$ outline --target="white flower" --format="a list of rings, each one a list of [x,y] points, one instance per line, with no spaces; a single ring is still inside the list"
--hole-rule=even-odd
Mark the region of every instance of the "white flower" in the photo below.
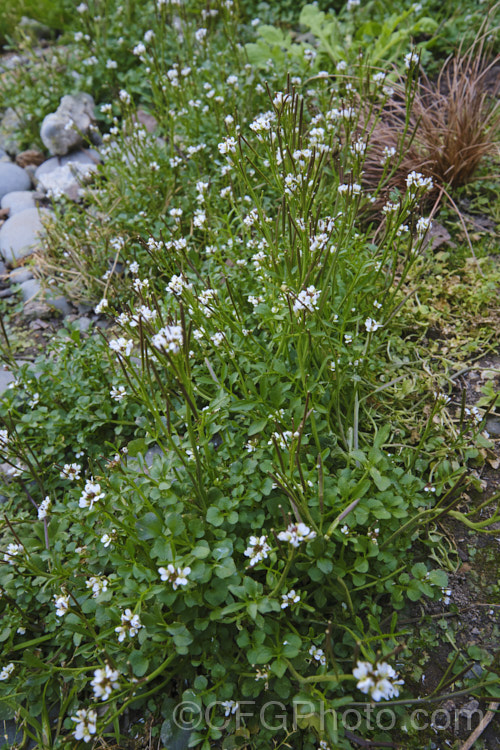
[[[75,480],[80,479],[81,465],[77,463],[70,464],[65,464],[61,472],[60,473],[60,477],[63,479]]]
[[[54,603],[56,610],[56,616],[61,617],[65,615],[69,610],[69,595],[53,595]]]
[[[382,327],[382,324],[369,317],[369,318],[366,319],[364,324],[367,331],[368,332],[373,332],[377,330],[378,328]]]
[[[357,687],[360,691],[366,694],[370,693],[373,700],[379,701],[383,698],[388,699],[399,696],[399,685],[403,685],[405,681],[396,679],[398,676],[394,669],[384,661],[374,665],[368,662],[357,661],[357,667],[353,669],[353,676],[358,680]]]
[[[389,147],[385,146],[383,150],[383,157],[381,161],[381,163],[383,166],[394,158],[396,154],[396,150],[395,147]]]
[[[0,673],[0,681],[4,681],[8,679],[13,672],[15,668],[15,667],[14,663],[10,663],[3,667]]]
[[[235,714],[239,707],[239,705],[236,701],[228,700],[230,701],[225,701],[221,702],[221,704],[225,711],[225,715],[226,717],[232,715],[230,714]]]
[[[297,524],[289,524],[286,530],[278,534],[278,540],[290,543],[293,547],[297,548],[301,542],[311,540],[316,537],[316,532],[309,529],[310,528],[301,522]]]
[[[446,606],[450,603],[451,599],[452,589],[443,587],[442,586],[441,591],[443,598],[443,602]]]
[[[171,326],[166,326],[160,330],[157,334],[152,337],[152,343],[156,348],[165,350],[174,354],[178,353],[183,344],[183,332],[181,326],[173,325]]]
[[[95,710],[91,709],[87,710],[85,709],[80,709],[76,711],[76,715],[70,718],[71,720],[77,723],[73,735],[76,740],[83,740],[88,743],[91,739],[91,735],[95,734],[97,730],[97,714]]]
[[[259,537],[253,536],[249,538],[247,549],[243,552],[245,556],[250,557],[249,565],[252,567],[268,557],[268,552],[271,551],[271,547],[267,543],[267,537],[263,535]]]
[[[9,440],[9,435],[7,430],[3,429],[1,430],[0,431],[0,448],[6,448],[8,444]]]
[[[15,564],[14,558],[18,555],[22,553],[23,547],[19,544],[13,543],[8,544],[6,553],[4,553],[3,560],[11,565]]]
[[[300,596],[296,593],[294,589],[293,589],[288,592],[282,595],[282,599],[281,608],[283,609],[287,608],[291,604],[298,603],[300,600]]]
[[[114,351],[121,354],[125,354],[125,356],[130,356],[133,349],[133,340],[127,340],[123,337],[119,337],[118,339],[112,340],[109,343],[109,347]]]
[[[293,306],[293,312],[296,314],[306,311],[313,312],[318,309],[318,302],[321,292],[311,285],[305,290],[300,291],[295,300]]]
[[[106,62],[106,68],[109,69],[117,69],[118,65],[119,64],[115,61],[111,59],[108,59]],[[101,110],[102,112],[102,107]]]
[[[206,36],[207,34],[207,29],[205,28],[199,28],[195,33],[195,37],[198,42],[201,43]]]
[[[122,89],[119,93],[119,97],[122,102],[126,104],[130,104],[131,100],[131,96],[130,95],[126,90]]]
[[[219,152],[223,155],[230,153],[236,153],[237,142],[234,137],[226,137],[224,141],[218,144],[218,148]]]
[[[419,236],[423,235],[432,227],[432,222],[429,218],[421,217],[417,222],[416,229]]]
[[[174,275],[170,280],[166,288],[168,292],[177,296],[181,295],[184,289],[188,290],[192,289],[192,285],[186,280],[184,276],[180,275]]]
[[[114,539],[116,534],[116,530],[112,528],[111,534],[106,533],[101,536],[100,540],[102,544],[103,544],[105,548],[109,547]]]
[[[137,261],[133,261],[129,263],[129,269],[132,274],[137,274],[139,270],[139,264]]]
[[[197,211],[196,209],[193,219],[193,225],[198,228],[202,228],[205,224],[207,219],[206,214],[203,210],[199,209]]]
[[[405,55],[405,69],[409,69],[418,63],[419,59],[419,54],[415,51],[411,51]]]
[[[433,182],[431,177],[425,178],[422,174],[415,171],[412,171],[407,175],[406,182],[407,187],[410,192],[415,192],[420,188],[427,190],[431,190],[433,187]]]
[[[134,47],[132,51],[134,55],[139,56],[145,53],[146,52],[146,48],[144,44],[145,43],[140,42]]]
[[[212,336],[210,337],[212,341],[216,347],[219,347],[224,340],[224,334],[221,332],[217,332]]]
[[[51,501],[49,496],[46,496],[38,508],[38,519],[41,520],[45,519],[49,513],[51,505]]]
[[[110,392],[110,394],[111,398],[119,402],[120,401],[124,398],[127,394],[126,390],[124,386],[119,386],[117,387],[113,387]]]
[[[95,306],[94,311],[97,315],[103,312],[103,310],[109,306],[108,299],[104,298]]]
[[[93,594],[93,598],[97,598],[101,593],[107,592],[108,582],[108,578],[101,576],[92,576],[86,580],[86,587],[92,589]]]
[[[101,499],[105,497],[105,493],[101,491],[99,483],[94,482],[93,476],[87,480],[83,491],[79,500],[79,508],[89,508],[89,510],[93,510],[93,505]]]
[[[30,399],[28,403],[29,403],[30,407],[34,408],[39,402],[40,398],[39,394],[37,391],[35,394],[34,392],[32,399]]]
[[[99,668],[94,671],[94,677],[91,683],[95,697],[99,698],[103,701],[107,700],[113,691],[119,688],[119,684],[118,679],[120,675],[118,671],[112,669],[107,663],[104,668]]]
[[[121,625],[115,628],[115,632],[118,633],[118,641],[121,642],[125,639],[126,635],[132,638],[136,635],[141,627],[143,627],[137,614],[132,613],[131,609],[127,608],[124,613],[121,614]]]
[[[191,567],[179,568],[181,567],[175,568],[173,564],[169,563],[167,568],[161,566],[158,570],[162,581],[169,581],[172,585],[173,589],[175,590],[180,586],[186,586],[189,582],[187,578],[191,571]]]
[[[317,647],[313,644],[309,649],[309,653],[315,660],[319,661],[322,666],[326,665],[326,658],[323,650]]]

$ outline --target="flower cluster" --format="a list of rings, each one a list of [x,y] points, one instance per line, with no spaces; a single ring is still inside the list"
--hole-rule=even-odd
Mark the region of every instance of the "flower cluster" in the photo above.
[[[166,351],[175,354],[179,352],[181,347],[183,344],[183,332],[181,326],[174,325],[170,325],[163,328],[156,334],[152,338],[152,342],[155,347]]]
[[[289,524],[286,530],[279,533],[277,538],[281,541],[285,541],[289,543],[294,547],[297,548],[302,542],[311,540],[316,537],[316,532],[311,530],[303,523],[301,522],[297,524]]]
[[[282,599],[281,608],[282,609],[288,608],[291,604],[293,604],[300,602],[300,595],[297,594],[293,588],[290,591],[282,595]]]
[[[267,558],[271,548],[267,542],[267,537],[264,535],[259,537],[251,536],[249,540],[247,549],[244,551],[244,555],[250,558],[249,564],[252,568],[259,562]]]
[[[51,507],[51,501],[49,496],[46,496],[44,500],[41,503],[38,508],[38,519],[41,520],[45,519],[48,515]]]
[[[88,743],[91,739],[91,735],[95,734],[97,730],[97,712],[92,709],[80,709],[76,711],[76,715],[71,717],[72,721],[76,722],[76,726],[74,730],[73,735],[76,740],[83,740]]]
[[[119,688],[119,681],[118,683],[119,673],[117,670],[113,670],[107,663],[104,668],[99,668],[94,671],[94,677],[91,683],[96,698],[99,698],[103,701],[107,700],[113,691]]]
[[[94,503],[105,497],[105,493],[101,491],[101,486],[94,481],[92,476],[86,483],[83,491],[79,500],[79,508],[87,508],[92,511]]]
[[[191,568],[188,566],[184,568],[179,567],[177,568],[171,563],[164,567],[157,568],[162,581],[169,581],[172,585],[173,589],[175,590],[180,586],[184,586],[188,584],[188,580],[187,576],[191,573]]]
[[[139,631],[139,629],[143,627],[137,614],[132,613],[131,609],[127,608],[121,615],[121,625],[116,627],[114,632],[118,633],[118,641],[122,642],[127,635],[131,638],[135,636]]]
[[[318,302],[321,292],[311,285],[306,289],[300,291],[295,300],[293,306],[293,313],[298,314],[304,311],[313,312],[318,309]]]
[[[353,670],[353,676],[358,680],[357,687],[362,693],[369,694],[374,701],[386,700],[399,696],[399,686],[405,683],[402,679],[397,679],[398,675],[392,667],[384,662],[380,662],[373,665],[368,662],[358,661],[356,666]]]
[[[61,617],[65,615],[69,610],[69,596],[64,594],[60,595],[54,595],[53,600],[54,598],[54,602],[56,609],[56,616]]]
[[[108,583],[108,579],[102,576],[92,576],[86,580],[86,587],[92,590],[93,594],[92,595],[93,598],[97,598],[100,594],[107,591]]]
[[[309,649],[309,653],[313,658],[315,660],[319,662],[322,666],[326,666],[326,657],[323,650],[319,648],[313,644]]]

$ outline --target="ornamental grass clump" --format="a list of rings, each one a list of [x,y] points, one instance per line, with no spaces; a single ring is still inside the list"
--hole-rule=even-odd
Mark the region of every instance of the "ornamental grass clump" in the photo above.
[[[386,102],[378,120],[373,126],[372,147],[365,162],[364,184],[374,189],[383,184],[375,205],[379,210],[393,189],[404,193],[406,176],[414,170],[433,180],[433,187],[428,196],[428,202],[439,202],[443,194],[466,184],[474,178],[484,157],[495,153],[500,128],[500,106],[496,98],[500,82],[496,71],[500,58],[491,58],[483,42],[479,40],[465,53],[459,52],[444,63],[436,80],[432,80],[421,71],[408,113],[403,84],[393,84],[394,94]],[[409,63],[416,77],[418,70],[418,59],[411,59]]]

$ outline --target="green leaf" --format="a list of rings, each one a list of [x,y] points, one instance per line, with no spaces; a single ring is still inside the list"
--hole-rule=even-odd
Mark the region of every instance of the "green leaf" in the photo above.
[[[136,528],[139,539],[144,540],[155,538],[161,535],[163,528],[163,521],[154,513],[148,512],[137,521]]]
[[[146,442],[144,438],[138,438],[129,442],[127,446],[128,452],[128,456],[135,457],[139,454],[144,454],[147,450],[147,446]]]
[[[391,484],[391,480],[386,477],[383,477],[380,472],[376,468],[372,466],[370,469],[370,473],[378,489],[382,491],[386,490]]]
[[[262,432],[266,425],[269,419],[265,418],[256,421],[252,423],[252,424],[248,430],[248,436],[253,436],[254,434]]]
[[[133,673],[138,677],[142,677],[147,672],[149,664],[149,659],[143,656],[141,652],[137,650],[133,650],[130,654],[129,661],[132,667]]]

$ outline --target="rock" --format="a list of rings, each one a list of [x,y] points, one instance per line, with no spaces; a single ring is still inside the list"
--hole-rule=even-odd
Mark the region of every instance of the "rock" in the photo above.
[[[142,109],[138,109],[136,113],[132,118],[134,122],[138,122],[144,126],[149,133],[153,132],[157,129],[158,125],[158,121],[154,116]]]
[[[0,369],[0,395],[5,392],[8,388],[9,383],[15,380],[15,377],[10,370],[6,369]]]
[[[79,149],[61,157],[52,157],[45,161],[37,167],[35,174],[36,182],[41,176],[68,164],[97,165],[100,161],[100,156],[97,151],[90,149]]]
[[[10,216],[30,208],[35,208],[35,200],[33,191],[26,191],[16,191],[10,192],[3,196],[0,202],[0,207],[3,209],[9,209],[10,213]]]
[[[11,271],[9,276],[9,280],[11,284],[21,284],[33,278],[33,274],[30,268],[20,267]]]
[[[16,191],[26,191],[30,189],[31,185],[31,181],[25,170],[13,163],[2,163],[0,165],[0,200],[8,193]]]
[[[56,198],[64,196],[74,201],[79,200],[82,196],[84,189],[84,184],[89,181],[93,173],[98,167],[94,164],[83,164],[76,162],[70,162],[41,175],[38,180],[38,187],[43,189],[49,197]]]
[[[40,132],[41,140],[52,155],[66,155],[71,149],[83,145],[95,118],[94,113],[94,100],[89,94],[81,93],[76,95],[67,95],[62,98],[59,106],[55,113],[51,113],[44,118]]]
[[[92,324],[92,320],[85,316],[81,316],[83,317],[77,318],[74,322],[74,324],[82,333],[88,331]]]
[[[65,297],[60,295],[56,296],[49,292],[45,294],[44,299],[49,306],[61,312],[63,316],[71,315],[75,310]]]
[[[47,303],[41,300],[38,297],[24,304],[22,312],[24,318],[28,321],[39,319],[44,320],[54,318],[54,309],[50,307]]]
[[[36,279],[32,278],[21,283],[20,286],[23,301],[28,302],[35,298],[39,294],[41,287],[40,282]]]
[[[47,209],[30,208],[18,213],[11,217],[4,223],[0,229],[0,254],[8,265],[15,261],[32,254],[36,250],[40,248],[40,236],[43,235],[44,230],[41,219],[54,214]]]
[[[45,160],[44,154],[37,149],[30,149],[20,153],[16,156],[15,161],[17,165],[24,168],[29,165],[33,165],[38,166]]]
[[[0,148],[10,154],[14,155],[19,154],[21,150],[19,145],[22,127],[22,120],[13,109],[9,107],[5,112],[0,122]]]

